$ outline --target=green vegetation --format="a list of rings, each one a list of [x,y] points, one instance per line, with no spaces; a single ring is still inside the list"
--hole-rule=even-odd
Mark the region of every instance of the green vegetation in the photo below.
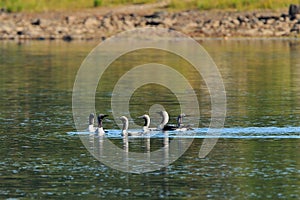
[[[93,1],[81,0],[75,0],[77,1],[69,0],[19,0],[0,0],[0,6],[10,12],[29,11],[40,11],[61,10],[91,7],[93,6]]]
[[[137,4],[152,3],[157,2],[154,0],[0,0],[0,8],[5,8],[7,11],[12,12],[28,11],[30,12],[41,11],[64,10],[70,10],[86,8],[90,8],[102,6],[109,6],[125,4]]]
[[[298,0],[199,0],[196,6],[200,9],[211,9],[215,8],[222,9],[229,9],[227,8],[242,10],[264,9],[275,9],[284,8],[288,7],[291,3],[297,4],[300,3],[300,1]]]
[[[243,10],[264,9],[275,9],[286,8],[291,4],[300,4],[300,0],[288,0],[290,1],[284,0],[171,0],[170,2],[170,6],[171,8],[180,9],[184,9],[197,8],[202,10],[221,9],[232,9]]]
[[[28,11],[32,12],[37,11],[64,10],[69,10],[76,9],[97,7],[102,6],[109,6],[129,4],[142,4],[159,2],[159,0],[75,0],[25,0],[0,0],[0,7],[4,8],[11,12]],[[286,8],[290,3],[296,4],[300,4],[300,0],[238,0],[167,0],[169,9],[201,9],[205,10],[216,9],[234,9],[241,10],[264,9],[271,9]]]

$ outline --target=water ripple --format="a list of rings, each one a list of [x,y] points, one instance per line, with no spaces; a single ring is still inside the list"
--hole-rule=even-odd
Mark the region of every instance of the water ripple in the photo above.
[[[197,128],[193,130],[189,131],[174,131],[168,132],[168,137],[173,138],[198,138],[202,139],[209,138],[220,138],[243,139],[253,139],[257,138],[274,139],[300,139],[300,127],[242,127],[236,127],[232,128],[224,128],[218,130],[220,134],[208,134],[209,128]],[[147,134],[136,136],[129,136],[132,138],[162,138],[167,137],[165,133],[158,131],[154,131]],[[113,138],[121,138],[121,130],[109,129],[111,130],[107,130],[106,137]],[[85,135],[90,134],[89,132],[68,132],[69,135]],[[138,131],[137,129],[132,131]]]

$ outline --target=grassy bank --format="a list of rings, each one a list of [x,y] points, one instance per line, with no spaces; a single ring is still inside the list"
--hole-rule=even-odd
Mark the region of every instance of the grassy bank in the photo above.
[[[126,4],[138,4],[153,3],[157,1],[155,0],[0,0],[0,8],[5,8],[7,11],[12,12],[27,11],[31,12],[42,11],[67,10],[72,10],[76,9],[89,8],[104,6],[110,6]]]
[[[64,10],[68,10],[86,8],[90,8],[104,6],[110,6],[128,4],[138,4],[151,3],[158,2],[158,0],[50,0],[52,1],[46,0],[0,0],[0,7],[12,12],[27,11],[31,12],[40,11]],[[174,9],[201,9],[205,10],[216,9],[233,9],[242,10],[265,9],[272,9],[287,8],[291,3],[296,4],[300,4],[300,0],[165,0],[168,2],[169,8]]]
[[[265,9],[274,9],[286,8],[291,4],[300,4],[300,0],[181,0],[171,0],[170,7],[172,7],[176,9],[180,9],[195,8],[204,10],[217,9],[231,9],[244,10]]]

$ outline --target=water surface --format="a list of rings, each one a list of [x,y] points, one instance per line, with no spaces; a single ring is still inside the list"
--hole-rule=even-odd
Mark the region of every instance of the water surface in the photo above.
[[[300,140],[289,135],[299,136],[300,100],[300,42],[296,40],[206,40],[200,42],[214,59],[222,75],[227,94],[227,115],[225,125],[225,136],[236,133],[239,137],[221,137],[214,148],[206,158],[200,160],[198,153],[204,137],[196,138],[183,156],[169,166],[156,171],[143,174],[131,174],[114,170],[95,159],[83,145],[78,135],[71,135],[66,132],[76,132],[72,116],[72,90],[76,73],[85,57],[98,44],[94,42],[29,42],[18,44],[14,42],[1,42],[0,47],[1,88],[0,139],[0,199],[13,198],[25,199],[34,198],[74,198],[95,199],[99,198],[114,199],[118,198],[141,199],[255,199],[300,199]],[[159,102],[167,108],[171,116],[170,121],[174,123],[179,110],[179,103],[172,93],[165,88],[153,84],[138,89],[132,97],[130,111],[134,118],[145,112],[155,103]],[[97,102],[96,111],[110,114],[111,110],[109,102],[113,85],[127,67],[150,61],[151,57],[143,56],[145,52],[131,52],[137,54],[134,58],[126,56],[112,64],[116,66],[107,72],[105,84],[98,86],[96,97]],[[200,108],[200,130],[207,128],[210,121],[210,99],[204,82],[185,61],[175,58],[165,60],[162,52],[156,59],[172,66],[188,77],[197,92]],[[146,151],[145,138],[137,138],[130,141],[131,151]],[[163,138],[155,138],[151,143],[151,151],[161,147]],[[105,121],[106,129],[117,129],[119,123],[109,119]],[[110,139],[122,149],[122,141],[119,137]],[[153,95],[149,90],[165,94],[165,96]],[[264,137],[241,137],[251,135]],[[250,130],[247,133],[237,130]],[[143,124],[137,118],[136,123]]]

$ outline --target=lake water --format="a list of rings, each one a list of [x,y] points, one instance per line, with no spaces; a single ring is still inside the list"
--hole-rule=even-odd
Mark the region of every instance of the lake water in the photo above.
[[[199,42],[208,52],[220,70],[226,90],[227,106],[225,129],[211,152],[204,158],[198,157],[200,147],[205,138],[203,134],[209,125],[211,114],[211,103],[205,83],[186,62],[175,57],[165,59],[164,53],[149,57],[149,52],[135,52],[129,57],[125,56],[112,64],[112,70],[107,71],[102,85],[97,86],[96,103],[96,113],[107,113],[111,116],[104,123],[107,130],[117,130],[121,122],[112,120],[110,101],[114,84],[130,65],[136,65],[156,59],[158,62],[173,66],[188,78],[195,89],[199,101],[200,115],[199,129],[196,129],[196,137],[186,152],[177,160],[166,167],[150,172],[138,174],[122,172],[105,165],[90,154],[77,134],[67,134],[76,132],[72,112],[72,91],[77,71],[88,53],[96,46],[98,42],[61,42],[33,41],[21,43],[1,41],[0,45],[1,59],[0,89],[1,95],[0,128],[0,199],[29,199],[33,198],[46,199],[54,198],[59,199],[146,199],[300,199],[300,53],[300,40],[278,40],[242,39],[240,40],[204,40]],[[162,104],[169,111],[170,120],[173,124],[179,111],[178,101],[168,89],[154,85],[142,87],[135,91],[130,101],[130,113],[136,123],[142,125],[141,121],[136,118],[150,109],[152,104]],[[130,151],[146,151],[148,138],[130,138]],[[164,141],[164,137],[151,138],[149,152],[160,148]],[[122,149],[122,138],[117,136],[109,139]],[[191,119],[185,117],[187,124]],[[92,135],[92,140],[99,139]]]

